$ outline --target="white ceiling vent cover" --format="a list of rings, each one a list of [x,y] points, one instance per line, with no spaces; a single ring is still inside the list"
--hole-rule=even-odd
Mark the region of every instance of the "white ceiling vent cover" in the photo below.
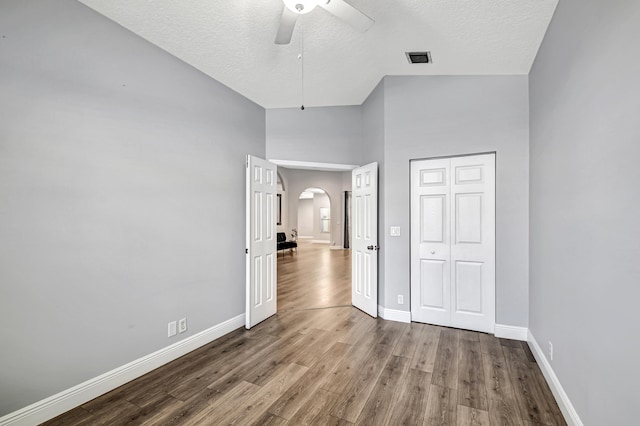
[[[406,56],[408,60],[411,64],[428,64],[432,63],[432,59],[431,54],[428,50],[423,52],[406,52]]]

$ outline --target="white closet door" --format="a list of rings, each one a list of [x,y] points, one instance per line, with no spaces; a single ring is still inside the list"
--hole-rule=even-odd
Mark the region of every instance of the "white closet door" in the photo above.
[[[450,281],[450,176],[450,159],[445,159],[411,162],[411,246],[412,250],[411,275],[411,315],[413,321],[442,325],[450,325],[451,298]]]
[[[411,178],[412,216],[411,228],[412,268],[411,284],[412,296],[412,319],[416,321],[493,333],[495,324],[495,154],[482,155],[412,162]]]
[[[495,324],[495,157],[492,153],[487,155],[451,158],[451,236],[451,291],[452,315],[451,326],[493,333]]]

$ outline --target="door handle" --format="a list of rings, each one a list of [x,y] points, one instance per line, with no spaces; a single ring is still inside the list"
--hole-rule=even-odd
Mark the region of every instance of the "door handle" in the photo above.
[[[375,245],[376,246],[372,245],[370,245],[366,247],[368,248],[366,249],[371,250],[379,250],[379,246]]]

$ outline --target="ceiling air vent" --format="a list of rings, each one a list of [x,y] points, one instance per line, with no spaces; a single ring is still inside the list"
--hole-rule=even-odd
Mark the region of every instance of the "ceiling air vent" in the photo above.
[[[432,63],[431,53],[427,51],[423,52],[406,52],[406,54],[408,61],[412,64],[428,64]]]

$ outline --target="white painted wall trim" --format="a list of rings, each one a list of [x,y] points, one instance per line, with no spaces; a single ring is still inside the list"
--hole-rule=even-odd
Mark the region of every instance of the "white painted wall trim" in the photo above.
[[[286,167],[286,168],[306,170],[331,171],[350,171],[359,167],[356,165],[343,164],[331,163],[311,162],[301,161],[285,160],[273,159],[267,160],[277,165]]]
[[[330,244],[330,240],[312,240],[311,243],[314,244]]]
[[[554,371],[537,342],[532,333],[529,330],[528,337],[528,342],[534,356],[562,412],[565,419],[569,426],[583,426],[583,423],[579,417],[568,396],[564,390],[559,380]]]
[[[245,326],[245,313],[237,316],[212,327],[129,363],[42,400],[0,418],[0,426],[11,425],[22,425],[29,426],[42,423],[116,388],[153,370],[190,352],[236,329]]]
[[[528,329],[525,327],[512,326],[499,324],[495,325],[494,333],[496,337],[509,339],[523,341],[527,341],[528,335]]]
[[[403,311],[385,308],[378,304],[378,314],[382,319],[387,320],[405,323],[411,323],[411,313],[408,311]]]

